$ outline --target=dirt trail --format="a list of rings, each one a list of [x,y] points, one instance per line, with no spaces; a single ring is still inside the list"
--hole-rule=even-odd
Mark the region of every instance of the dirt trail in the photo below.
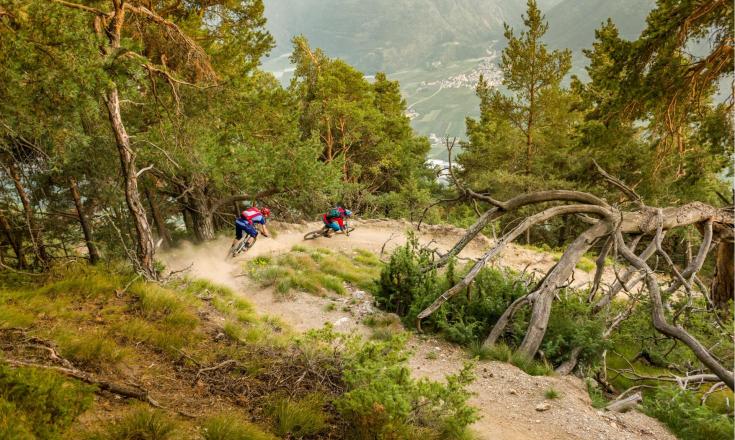
[[[478,362],[475,369],[476,381],[470,386],[475,395],[471,401],[480,411],[482,418],[472,426],[477,438],[485,440],[592,439],[608,440],[627,439],[675,439],[659,422],[635,411],[624,414],[610,414],[592,408],[583,382],[576,377],[532,377],[510,364],[488,361]],[[272,290],[261,288],[242,275],[242,262],[256,256],[286,252],[296,244],[345,251],[364,249],[379,253],[383,250],[387,253],[406,242],[409,222],[387,221],[354,221],[356,229],[349,238],[341,235],[304,242],[303,234],[320,226],[316,223],[304,225],[274,224],[271,228],[278,233],[274,239],[261,238],[249,253],[229,263],[223,260],[231,238],[222,238],[202,246],[184,245],[162,256],[169,269],[176,270],[191,266],[190,273],[231,287],[253,302],[260,313],[277,316],[299,331],[320,327],[327,322],[332,322],[339,331],[369,334],[370,330],[360,323],[360,317],[372,310],[371,298],[363,292],[351,290],[351,297],[319,297],[300,293],[287,301],[278,301]],[[468,356],[458,347],[432,337],[413,335],[408,344],[413,353],[410,364],[415,375],[440,380],[446,375],[458,371]],[[502,255],[497,264],[521,270],[545,271],[555,263],[552,256],[512,245]],[[447,250],[464,231],[448,226],[432,226],[424,229],[418,238],[421,243],[430,243],[441,250]],[[486,238],[478,236],[459,256],[476,259],[492,243]],[[558,390],[560,398],[549,402],[552,408],[541,413],[534,408],[545,400],[544,393],[551,388]],[[591,282],[592,274],[576,269],[574,286]],[[330,303],[336,306],[327,308]]]

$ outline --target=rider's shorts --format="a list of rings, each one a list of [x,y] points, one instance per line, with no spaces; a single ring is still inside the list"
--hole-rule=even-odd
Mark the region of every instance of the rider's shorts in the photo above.
[[[240,240],[243,236],[243,232],[248,235],[252,237],[257,237],[258,233],[257,229],[252,225],[246,222],[236,222],[236,239]]]

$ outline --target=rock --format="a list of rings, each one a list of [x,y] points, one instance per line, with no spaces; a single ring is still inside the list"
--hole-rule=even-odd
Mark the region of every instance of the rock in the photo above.
[[[350,318],[346,317],[341,317],[343,318],[340,318],[334,322],[334,326],[337,327],[346,324],[350,321]]]
[[[226,335],[222,332],[220,332],[214,337],[215,341],[218,341],[224,338],[225,336]]]
[[[509,393],[513,395],[517,395],[517,391],[515,389],[511,389],[510,388]]]
[[[535,410],[540,412],[549,410],[551,407],[551,405],[547,402],[542,402],[535,407]]]

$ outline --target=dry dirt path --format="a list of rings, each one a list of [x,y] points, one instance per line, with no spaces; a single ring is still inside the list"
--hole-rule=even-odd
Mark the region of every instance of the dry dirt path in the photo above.
[[[575,377],[534,377],[509,364],[484,360],[475,366],[476,381],[469,387],[475,394],[471,401],[479,410],[482,418],[472,426],[478,439],[488,440],[593,439],[607,440],[628,439],[662,440],[675,438],[657,421],[635,411],[624,414],[610,414],[592,408],[583,382]],[[242,262],[256,256],[288,252],[295,244],[347,251],[364,248],[379,254],[383,249],[386,253],[405,243],[410,223],[395,221],[355,221],[356,230],[348,237],[340,235],[304,242],[303,234],[320,226],[316,223],[302,225],[274,224],[272,228],[277,232],[276,239],[261,238],[248,254],[229,263],[223,260],[231,238],[222,238],[202,246],[184,245],[163,256],[169,268],[175,270],[192,265],[190,274],[227,285],[254,303],[260,313],[279,317],[299,331],[320,327],[330,321],[339,331],[369,334],[369,329],[360,323],[360,316],[372,310],[371,298],[363,292],[351,290],[352,298],[338,297],[319,297],[307,294],[298,294],[286,301],[279,301],[270,289],[261,288],[242,275]],[[415,375],[439,380],[461,368],[468,356],[458,347],[432,337],[413,334],[408,347],[414,352],[409,364]],[[545,271],[555,263],[550,255],[511,245],[502,255],[497,264],[518,269]],[[425,228],[419,236],[420,243],[430,243],[442,250],[448,249],[462,233],[460,228],[437,226]],[[470,258],[478,257],[491,243],[481,236],[472,242],[459,256]],[[544,392],[551,388],[558,390],[560,398],[552,401],[550,410],[539,412],[534,407],[545,401]],[[577,269],[574,285],[589,283],[593,275]],[[336,307],[327,307],[332,302]]]

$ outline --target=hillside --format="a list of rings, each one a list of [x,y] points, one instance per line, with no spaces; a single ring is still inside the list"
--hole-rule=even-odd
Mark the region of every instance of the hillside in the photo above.
[[[265,70],[274,72],[284,81],[289,80],[292,69],[286,55],[291,51],[290,40],[294,35],[304,34],[313,46],[323,48],[330,56],[342,58],[369,75],[385,70],[391,78],[400,80],[404,97],[416,113],[411,124],[419,133],[465,137],[465,116],[477,116],[479,102],[474,94],[474,81],[458,87],[440,88],[438,84],[459,75],[470,75],[490,52],[495,55],[493,63],[499,62],[497,55],[504,46],[503,22],[518,28],[526,3],[519,0],[467,0],[355,1],[313,0],[293,3],[286,0],[266,0],[267,27],[274,35],[277,45],[270,58],[264,61]],[[643,28],[645,17],[654,5],[652,0],[603,1],[552,0],[538,3],[550,24],[546,40],[552,48],[573,49],[574,64],[573,73],[584,76],[585,59],[581,50],[591,46],[596,28],[610,16],[619,27],[624,38],[635,38]],[[437,146],[435,153],[443,156],[442,148]]]
[[[315,295],[299,290],[285,296],[272,288],[264,288],[241,273],[251,271],[249,262],[276,258],[280,255],[300,254],[327,249],[333,252],[355,255],[364,250],[386,255],[405,243],[411,225],[406,222],[384,220],[359,222],[350,237],[339,236],[307,242],[302,241],[303,233],[319,227],[315,222],[305,225],[279,224],[273,227],[278,233],[275,239],[263,239],[248,253],[231,265],[222,265],[220,254],[227,241],[221,240],[202,246],[187,246],[164,257],[171,268],[191,266],[191,274],[226,285],[254,304],[259,312],[278,317],[298,331],[308,331],[330,322],[339,331],[377,337],[379,329],[369,325],[371,317],[378,313],[369,294],[353,285],[349,287],[346,295],[324,294]],[[593,408],[584,383],[576,377],[532,376],[512,365],[493,361],[482,361],[474,367],[475,380],[469,388],[474,394],[471,403],[480,409],[481,418],[472,427],[477,440],[589,439],[675,439],[659,422],[635,411],[623,414],[606,413]],[[448,374],[458,373],[468,356],[462,348],[432,336],[412,334],[408,344],[413,354],[409,362],[414,375],[440,381]],[[499,264],[516,270],[545,271],[555,263],[552,255],[512,245],[499,260]],[[447,250],[465,231],[449,226],[428,226],[417,236],[422,243],[429,243],[441,250]],[[491,241],[481,235],[460,256],[468,258],[478,257]],[[538,411],[534,408],[544,401],[544,392],[550,389],[558,390],[562,398],[553,402],[548,411]],[[580,269],[575,272],[575,285],[580,287],[589,283],[592,274]],[[612,282],[616,276],[611,272],[605,275],[606,282]]]

